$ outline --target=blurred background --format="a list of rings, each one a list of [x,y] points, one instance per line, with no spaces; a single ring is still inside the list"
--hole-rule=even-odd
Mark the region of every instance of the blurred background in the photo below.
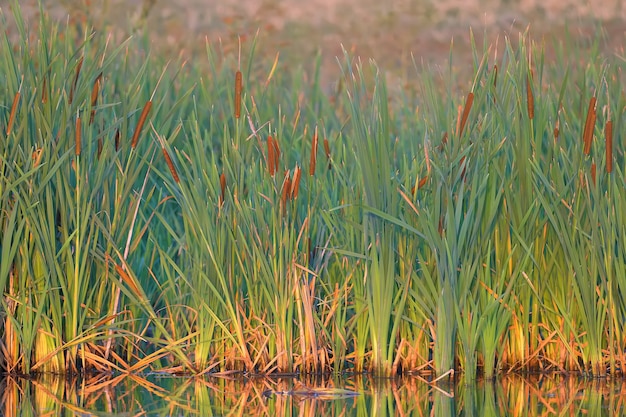
[[[342,55],[342,46],[365,60],[372,58],[383,68],[404,79],[406,70],[415,73],[411,60],[430,66],[448,65],[448,58],[452,49],[454,65],[461,68],[471,64],[470,27],[479,45],[485,40],[494,45],[505,36],[515,38],[526,29],[537,42],[545,42],[549,57],[550,44],[559,39],[568,39],[585,45],[600,29],[602,34],[602,48],[608,52],[621,54],[626,33],[626,7],[621,0],[310,0],[42,0],[43,10],[54,19],[72,24],[90,22],[99,30],[110,32],[121,38],[137,33],[145,35],[156,50],[175,56],[182,54],[188,59],[205,59],[207,41],[225,52],[236,51],[240,38],[245,42],[257,37],[258,52],[271,60],[279,51],[281,65],[307,64],[320,52],[325,74],[332,77],[338,72],[336,57]],[[18,0],[24,14],[30,21],[37,21],[39,10],[37,0]],[[5,13],[10,7],[11,0],[0,0],[0,6]]]

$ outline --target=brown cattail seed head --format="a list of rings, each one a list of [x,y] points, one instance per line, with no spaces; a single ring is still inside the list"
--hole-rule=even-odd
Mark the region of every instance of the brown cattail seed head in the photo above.
[[[145,104],[139,119],[136,126],[131,142],[131,148],[134,149],[136,148],[138,140],[144,124],[146,120],[152,106],[152,101],[148,100]]]
[[[591,148],[594,126],[595,128],[596,110],[596,98],[594,95],[589,102],[588,110],[583,132],[584,155],[589,155]]]
[[[177,171],[169,154],[165,148],[161,148],[166,161],[166,163],[173,177],[174,181],[178,184],[180,181]]]

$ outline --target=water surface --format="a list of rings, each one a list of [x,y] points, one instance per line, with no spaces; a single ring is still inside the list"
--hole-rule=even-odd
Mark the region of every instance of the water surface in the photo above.
[[[472,385],[447,383],[432,385],[417,377],[385,380],[360,377],[303,381],[295,378],[189,377],[174,377],[162,375],[141,376],[98,376],[82,380],[57,378],[48,376],[34,380],[6,378],[1,382],[3,416],[197,416],[235,415],[240,416],[483,416],[541,416],[556,415],[579,416],[609,416],[622,414],[626,392],[624,383],[605,380],[589,380],[560,376],[521,376],[507,377],[494,382],[482,381]]]

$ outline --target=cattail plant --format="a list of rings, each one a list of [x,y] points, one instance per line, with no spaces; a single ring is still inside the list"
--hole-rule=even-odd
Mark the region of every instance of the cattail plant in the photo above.
[[[242,83],[242,75],[241,71],[237,71],[235,75],[235,119],[239,119],[241,115]]]
[[[606,172],[610,174],[612,172],[613,164],[613,127],[612,122],[610,119],[606,121],[604,132],[605,136],[606,158]]]
[[[117,128],[114,137],[114,145],[116,153],[118,150],[119,152],[120,144],[120,132],[119,128]]]
[[[292,180],[291,182],[289,170],[287,170],[286,169],[284,178],[281,189],[281,207],[284,209],[286,206],[287,201],[291,194],[291,186]]]
[[[474,94],[471,90],[467,96],[466,100],[460,120],[458,135],[460,137],[462,136],[464,131],[469,114],[473,104],[474,98]]]
[[[267,160],[267,166],[268,172],[273,178],[279,166],[280,150],[277,140],[270,135],[269,135],[267,139],[267,153],[268,151]]]
[[[219,203],[220,207],[224,204],[225,198],[226,181],[226,177],[224,172],[222,172],[220,176],[220,192]]]
[[[332,165],[331,156],[329,143],[327,138],[324,138],[323,143],[324,152],[328,162],[328,169],[329,171],[332,167]]]
[[[317,127],[316,127],[314,132],[311,149],[309,175],[311,176],[315,175],[318,144],[318,131]]]
[[[294,171],[292,185],[291,189],[290,196],[292,200],[296,200],[298,196],[300,182],[301,176],[301,171],[302,171],[300,167],[296,165]]]
[[[177,184],[180,183],[180,179],[176,169],[170,156],[165,147],[162,147],[162,152],[164,156],[167,165],[171,173],[174,180]]]
[[[534,106],[534,98],[532,88],[532,78],[530,74],[528,74],[526,80],[526,88],[527,104],[527,108],[529,119],[532,120],[534,119],[534,115],[535,111]]]
[[[152,106],[152,101],[151,99],[146,102],[139,118],[134,132],[132,137],[131,144],[131,148],[134,149],[136,148],[139,137],[149,113]]]
[[[95,115],[95,108],[97,104],[97,102],[102,74],[101,72],[96,78],[93,85],[92,89],[91,100],[91,111],[90,120],[89,124],[91,125],[93,123]]]
[[[591,148],[593,136],[593,131],[595,126],[596,114],[596,97],[592,96],[589,103],[586,120],[584,126],[583,132],[583,136],[584,150],[583,148],[584,155],[589,155]]]

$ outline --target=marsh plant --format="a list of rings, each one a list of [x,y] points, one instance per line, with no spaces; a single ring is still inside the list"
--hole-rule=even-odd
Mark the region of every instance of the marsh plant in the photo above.
[[[415,65],[416,80],[391,96],[382,69],[346,54],[338,60],[343,75],[331,94],[319,79],[321,59],[315,59],[312,74],[255,55],[256,41],[241,44],[239,53],[226,52],[207,42],[206,55],[186,63],[149,53],[143,41],[132,38],[118,44],[96,33],[50,23],[43,12],[39,25],[27,27],[13,1],[17,39],[4,34],[0,51],[0,326],[1,370],[18,374],[156,370],[175,373],[243,374],[368,372],[386,376],[404,374],[493,378],[503,372],[539,370],[597,376],[621,375],[625,367],[626,232],[623,127],[623,58],[602,56],[596,43],[584,50],[569,40],[549,58],[526,32],[499,48],[473,45],[473,70],[441,72]]]

